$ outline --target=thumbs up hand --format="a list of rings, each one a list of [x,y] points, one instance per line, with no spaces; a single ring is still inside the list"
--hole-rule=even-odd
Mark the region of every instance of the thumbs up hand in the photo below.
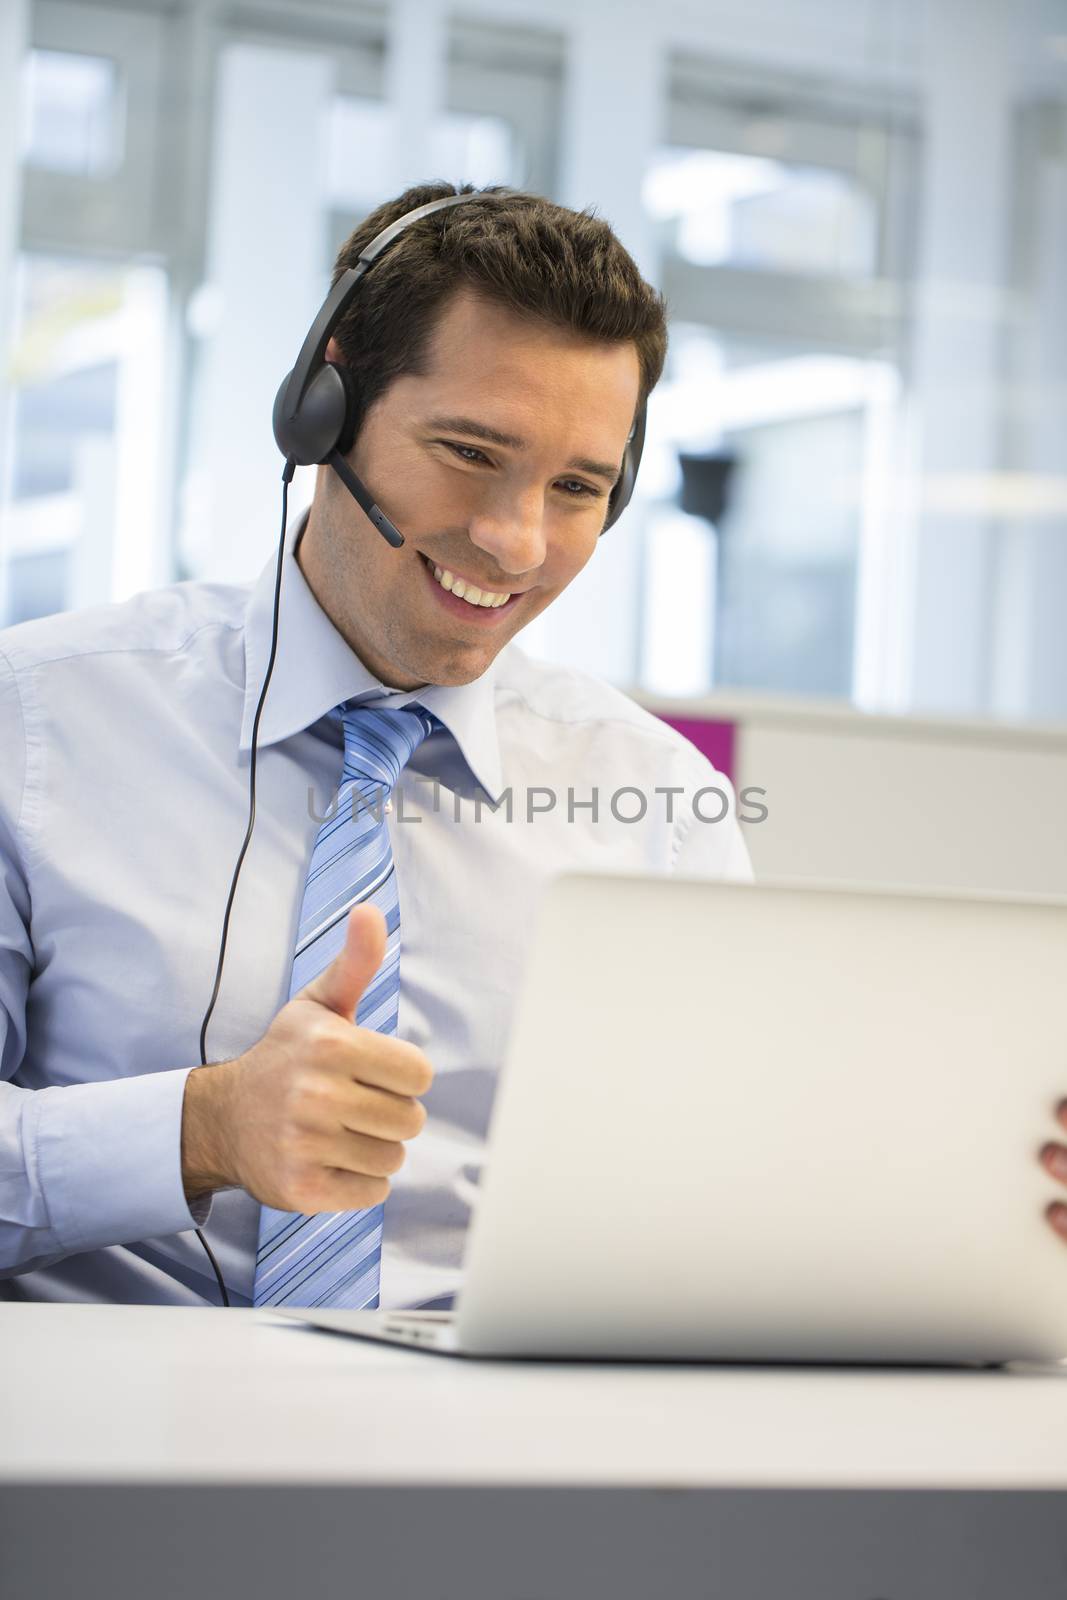
[[[186,1196],[190,1200],[218,1188],[239,1186],[260,1202],[278,1209],[308,1214],[359,1209],[384,1201],[390,1190],[388,1179],[405,1159],[404,1142],[420,1133],[427,1115],[419,1097],[429,1089],[434,1072],[425,1054],[412,1044],[353,1024],[357,1004],[380,967],[386,944],[385,920],[376,907],[362,904],[349,913],[345,945],[331,964],[281,1009],[260,1042],[234,1060],[195,1069],[187,1076],[182,1125],[182,1167]]]

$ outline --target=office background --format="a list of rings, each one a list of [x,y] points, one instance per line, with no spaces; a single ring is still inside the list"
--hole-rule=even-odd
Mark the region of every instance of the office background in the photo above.
[[[734,735],[736,777],[778,788],[777,826],[752,845],[758,863],[780,870],[1010,888],[1045,888],[1067,788],[1067,0],[492,0],[455,6],[436,0],[5,0],[0,13],[0,329],[0,623],[108,600],[181,577],[243,580],[258,571],[276,540],[280,464],[269,427],[270,401],[324,290],[336,245],[375,202],[424,177],[523,185],[606,216],[669,301],[673,341],[633,506],[571,589],[523,636],[528,648],[601,674],[666,709],[724,721]],[[922,825],[932,854],[920,871],[912,833]],[[310,497],[310,469],[297,475],[297,501]]]

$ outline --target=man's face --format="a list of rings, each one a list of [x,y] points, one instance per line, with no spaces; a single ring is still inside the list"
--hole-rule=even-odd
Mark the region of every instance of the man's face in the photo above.
[[[637,405],[640,371],[635,345],[597,343],[516,314],[463,288],[445,303],[433,334],[427,372],[396,379],[368,412],[351,456],[353,466],[406,541],[398,550],[388,545],[328,468],[322,468],[298,561],[321,606],[367,667],[385,684],[399,688],[470,682],[484,672],[503,645],[554,599],[580,571],[596,547]],[[489,597],[509,596],[503,604],[475,605],[443,587],[433,570]]]

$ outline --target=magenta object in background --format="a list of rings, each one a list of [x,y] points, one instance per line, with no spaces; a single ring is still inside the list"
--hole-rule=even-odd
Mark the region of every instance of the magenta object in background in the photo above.
[[[686,738],[711,761],[718,770],[734,781],[735,724],[731,722],[697,718],[675,717],[661,714],[661,719],[667,723]]]

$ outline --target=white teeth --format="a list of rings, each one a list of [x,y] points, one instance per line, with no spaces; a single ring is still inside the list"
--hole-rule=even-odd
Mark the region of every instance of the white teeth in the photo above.
[[[435,579],[443,588],[472,605],[484,608],[497,608],[505,603],[511,596],[507,593],[496,593],[484,590],[459,578],[448,570],[435,565],[431,567]]]

